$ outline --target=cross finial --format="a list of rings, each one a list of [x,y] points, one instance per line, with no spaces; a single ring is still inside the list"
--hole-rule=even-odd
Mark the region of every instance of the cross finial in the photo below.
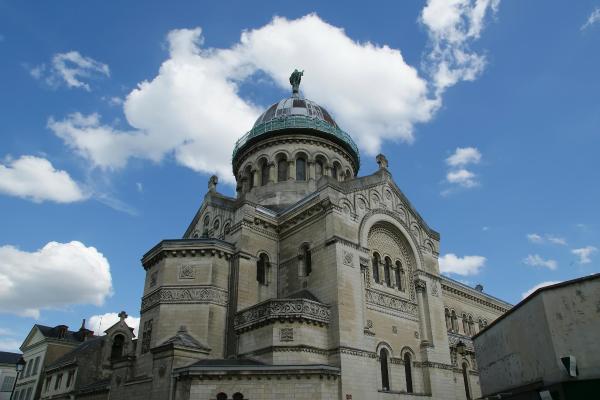
[[[376,161],[379,166],[380,169],[387,169],[388,167],[388,161],[384,154],[380,154],[376,156]]]
[[[118,318],[119,316],[121,322],[123,322],[128,316],[126,312],[125,311],[121,311],[118,315]]]

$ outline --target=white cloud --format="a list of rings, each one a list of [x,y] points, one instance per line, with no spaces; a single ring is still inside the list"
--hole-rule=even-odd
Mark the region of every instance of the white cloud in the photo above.
[[[480,270],[485,264],[486,258],[482,256],[469,256],[459,257],[452,253],[449,253],[439,258],[440,273],[452,273],[465,276],[478,274]]]
[[[44,64],[31,68],[30,72],[33,77],[37,79],[44,79],[47,84],[54,87],[63,84],[70,88],[80,88],[90,92],[90,85],[82,80],[86,79],[95,78],[103,76],[110,77],[110,71],[108,65],[97,61],[89,57],[85,57],[76,51],[70,51],[65,53],[58,53],[53,56],[50,67],[48,67]]]
[[[586,264],[591,263],[591,255],[597,252],[599,250],[595,247],[593,246],[587,246],[585,247],[576,249],[572,249],[571,252],[579,257],[579,263],[582,264]]]
[[[0,351],[14,352],[19,353],[21,352],[19,348],[22,344],[22,340],[17,339],[13,338],[0,338]]]
[[[197,171],[216,173],[226,181],[233,182],[230,166],[231,150],[236,140],[249,130],[263,108],[240,96],[239,86],[261,73],[285,90],[289,92],[289,75],[295,67],[306,70],[301,89],[307,96],[327,107],[342,127],[348,130],[367,153],[376,154],[384,140],[414,141],[413,125],[429,121],[441,104],[440,97],[430,98],[427,80],[421,77],[416,69],[406,63],[400,50],[367,42],[361,44],[347,36],[344,30],[326,23],[314,13],[294,20],[277,17],[263,27],[242,32],[240,41],[229,48],[204,48],[201,28],[174,30],[168,34],[169,57],[161,66],[157,76],[141,83],[127,96],[123,105],[127,122],[133,129],[122,129],[102,123],[98,115],[71,114],[62,120],[49,119],[49,127],[71,147],[98,167],[106,169],[123,168],[131,157],[160,161],[167,155],[173,154],[176,162]]]
[[[104,335],[104,331],[109,328],[120,320],[118,313],[107,313],[103,314],[90,316],[87,323],[87,328],[94,331],[96,335]],[[134,333],[137,337],[139,328],[140,318],[136,317],[129,316],[124,320],[129,327],[134,328]]]
[[[547,234],[546,237],[546,239],[550,242],[554,244],[561,245],[567,245],[567,242],[565,238]]]
[[[545,267],[551,270],[555,270],[558,266],[557,261],[552,259],[543,259],[540,255],[536,254],[532,255],[531,254],[524,258],[523,260],[523,264],[524,263],[531,266],[538,266]]]
[[[548,286],[556,284],[561,283],[560,281],[547,281],[536,285],[531,288],[522,294],[522,299],[524,299],[530,295],[538,289],[542,287]]]
[[[585,24],[581,26],[580,30],[583,30],[599,22],[600,22],[600,7],[598,7],[590,14]]]
[[[470,171],[466,169],[460,169],[458,170],[453,170],[448,172],[446,176],[447,181],[452,184],[456,184],[462,187],[466,188],[470,188],[474,187],[478,185],[478,183],[476,179],[476,175]]]
[[[109,264],[106,258],[95,247],[87,247],[77,240],[67,243],[49,242],[42,248],[33,252],[22,251],[13,246],[8,245],[0,246],[0,311],[39,319],[40,309],[54,309],[76,304],[87,304],[102,305],[105,299],[112,294],[112,282]]]
[[[527,238],[530,242],[535,243],[543,243],[544,240],[542,236],[536,233],[530,233],[532,234],[527,234]]]
[[[0,164],[0,193],[4,193],[10,195],[30,199],[36,202],[48,201],[52,201],[60,203],[66,203],[84,200],[87,196],[80,187],[69,175],[66,171],[60,170],[56,170],[48,160],[33,156],[23,156],[18,159],[9,161],[4,165]]]
[[[143,184],[140,182],[136,182],[136,188],[138,192],[142,193],[143,191]]]
[[[481,160],[482,155],[477,148],[471,147],[462,148],[458,147],[453,154],[446,159],[446,162],[449,166],[456,167],[464,166],[470,164],[478,164]]]
[[[462,80],[473,81],[483,70],[487,61],[484,56],[471,52],[470,45],[473,41],[479,38],[487,15],[495,13],[501,0],[428,0],[426,7],[422,10],[420,21],[427,28],[432,48],[427,57],[427,65],[430,71],[437,94],[440,95],[444,90]]]

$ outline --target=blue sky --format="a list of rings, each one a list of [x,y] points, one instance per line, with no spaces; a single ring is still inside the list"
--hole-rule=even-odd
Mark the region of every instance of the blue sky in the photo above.
[[[361,144],[361,175],[375,171],[374,155],[381,149],[388,157],[393,178],[430,225],[441,233],[441,263],[447,275],[471,285],[482,283],[488,293],[516,304],[534,286],[600,272],[600,185],[600,96],[600,1],[559,2],[536,1],[522,2],[473,0],[394,2],[286,2],[236,3],[164,2],[38,3],[0,0],[0,261],[0,349],[15,350],[34,323],[78,327],[84,317],[105,327],[121,309],[138,318],[144,273],[139,261],[143,253],[163,238],[180,238],[204,197],[208,177],[215,172],[221,177],[220,192],[234,194],[229,165],[232,142],[250,128],[258,112],[290,93],[286,80],[293,68],[305,69],[302,86],[305,96],[326,106],[343,128]]]

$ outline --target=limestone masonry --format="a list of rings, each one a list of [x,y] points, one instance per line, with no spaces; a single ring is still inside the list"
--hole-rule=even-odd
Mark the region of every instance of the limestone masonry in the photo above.
[[[298,95],[301,72],[295,71],[293,95],[270,106],[251,129],[235,146],[231,165],[238,184],[235,199],[218,193],[216,176],[210,179],[207,195],[181,239],[161,241],[141,258],[146,275],[141,303],[141,318],[138,340],[122,319],[102,337],[86,339],[91,356],[73,357],[50,368],[40,390],[42,398],[77,398],[210,400],[351,399],[475,399],[481,395],[478,372],[471,337],[511,308],[509,303],[440,275],[438,262],[440,235],[426,223],[393,180],[384,155],[376,157],[380,168],[372,175],[358,176],[361,159],[356,145],[323,107]],[[60,373],[64,382],[71,369],[75,383],[64,391],[54,387]],[[98,340],[96,353],[88,345]]]

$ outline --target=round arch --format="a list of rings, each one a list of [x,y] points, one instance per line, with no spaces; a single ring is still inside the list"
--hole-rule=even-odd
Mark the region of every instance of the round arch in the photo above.
[[[419,247],[415,243],[415,239],[409,229],[405,226],[404,222],[387,213],[383,213],[382,210],[377,210],[371,212],[364,216],[360,224],[358,232],[358,241],[361,247],[368,248],[368,237],[371,229],[376,223],[387,222],[399,230],[403,234],[415,256],[416,268],[418,270],[423,270],[423,261],[422,254]]]

